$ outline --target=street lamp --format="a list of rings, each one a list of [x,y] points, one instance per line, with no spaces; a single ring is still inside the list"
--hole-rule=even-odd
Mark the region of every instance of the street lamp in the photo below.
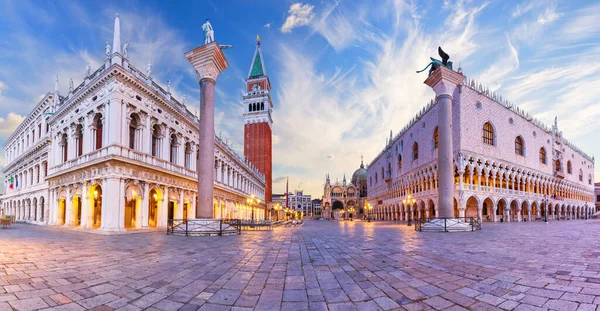
[[[353,221],[353,218],[355,209],[352,207],[350,207],[349,210],[350,216],[350,220]]]
[[[548,213],[548,196],[546,195],[544,195],[544,207],[545,211],[544,216],[544,222],[547,223],[548,223],[547,215]]]
[[[373,208],[369,202],[365,202],[365,211],[368,211],[367,215],[367,219],[369,223],[370,222],[370,218],[368,213],[373,209],[371,208]]]
[[[261,203],[261,200],[254,197],[256,196],[252,195],[251,198],[249,198],[248,197],[247,202],[250,206],[251,210],[251,221],[254,222],[254,210],[255,205],[257,205]]]
[[[416,203],[416,199],[412,198],[411,199],[411,195],[408,195],[404,200],[403,198],[403,202],[406,207],[407,203],[410,207]],[[412,226],[412,209],[411,212],[409,214],[407,226]]]
[[[279,212],[282,208],[280,203],[276,203],[275,207],[274,208],[275,212],[276,210],[276,220],[278,221]]]

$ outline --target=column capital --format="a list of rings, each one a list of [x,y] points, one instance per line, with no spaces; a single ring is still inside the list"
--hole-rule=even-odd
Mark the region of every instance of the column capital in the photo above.
[[[465,76],[460,73],[454,71],[443,66],[439,66],[424,82],[425,84],[429,86],[434,90],[436,94],[436,98],[442,96],[448,96],[452,97],[455,88],[464,80]]]
[[[228,67],[228,63],[221,49],[216,41],[214,41],[194,49],[186,53],[185,56],[195,69],[199,82],[205,79],[209,79],[215,82],[219,74]]]

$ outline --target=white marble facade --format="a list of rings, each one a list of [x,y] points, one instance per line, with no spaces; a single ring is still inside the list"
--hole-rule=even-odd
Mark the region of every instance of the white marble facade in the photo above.
[[[187,108],[153,80],[151,76],[135,69],[117,47],[112,49],[101,68],[87,74],[82,83],[62,96],[57,89],[44,97],[5,143],[6,160],[4,184],[6,192],[1,198],[3,212],[22,220],[36,223],[116,230],[156,227],[166,227],[168,219],[196,218],[197,182],[196,164],[199,120]],[[239,156],[220,138],[215,137],[214,210],[214,218],[264,219],[264,206],[248,206],[247,200],[253,196],[264,201],[265,176]],[[119,26],[115,22],[115,35]]]
[[[547,126],[475,81],[467,79],[454,90],[452,105],[452,138],[455,174],[454,217],[477,217],[485,221],[517,221],[541,219],[547,214],[549,219],[569,219],[590,217],[594,208],[594,159],[565,139],[556,120],[553,126]],[[376,219],[405,221],[409,219],[436,217],[438,202],[437,166],[438,146],[437,123],[437,104],[432,101],[427,105],[393,138],[391,133],[385,148],[373,159],[368,168],[368,201],[374,207],[372,214]]]

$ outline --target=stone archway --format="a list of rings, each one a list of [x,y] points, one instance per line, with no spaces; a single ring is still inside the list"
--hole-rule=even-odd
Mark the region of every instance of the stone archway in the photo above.
[[[480,218],[481,217],[479,214],[478,208],[479,204],[477,198],[473,196],[471,196],[467,199],[466,203],[465,216],[466,217]]]
[[[509,211],[509,214],[507,218],[508,221],[520,221],[519,216],[520,203],[516,200],[512,200],[511,203]]]
[[[508,207],[508,203],[507,203],[506,199],[502,198],[498,200],[497,205],[496,211],[495,215],[496,217],[495,221],[499,221],[502,222],[506,221],[506,215]]]
[[[343,219],[344,217],[343,213],[342,212],[344,209],[344,205],[341,201],[337,200],[333,202],[332,207],[332,219]]]
[[[431,218],[436,218],[437,216],[435,209],[435,204],[432,199],[429,199],[427,206],[428,214],[426,217]]]
[[[494,203],[492,199],[488,197],[489,198],[484,199],[483,203],[482,204],[482,220],[489,221],[495,221],[494,208]]]
[[[102,224],[102,199],[103,191],[101,185],[97,184],[91,186],[89,191],[89,195],[91,202],[88,213],[88,226],[95,228],[100,228]]]
[[[530,220],[528,215],[529,213],[530,205],[529,207],[529,202],[524,200],[521,204],[521,208],[518,221],[524,221],[522,220],[528,221]]]
[[[141,211],[142,195],[142,191],[139,186],[133,184],[129,184],[125,190],[124,222],[124,228],[127,229],[137,228],[141,227]]]

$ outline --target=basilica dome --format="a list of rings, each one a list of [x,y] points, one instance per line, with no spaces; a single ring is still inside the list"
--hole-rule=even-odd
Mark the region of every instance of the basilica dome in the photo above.
[[[361,164],[359,169],[358,169],[353,173],[352,178],[351,180],[352,184],[357,185],[362,181],[365,181],[366,183],[367,177],[367,169],[365,168],[363,163],[361,159]]]

